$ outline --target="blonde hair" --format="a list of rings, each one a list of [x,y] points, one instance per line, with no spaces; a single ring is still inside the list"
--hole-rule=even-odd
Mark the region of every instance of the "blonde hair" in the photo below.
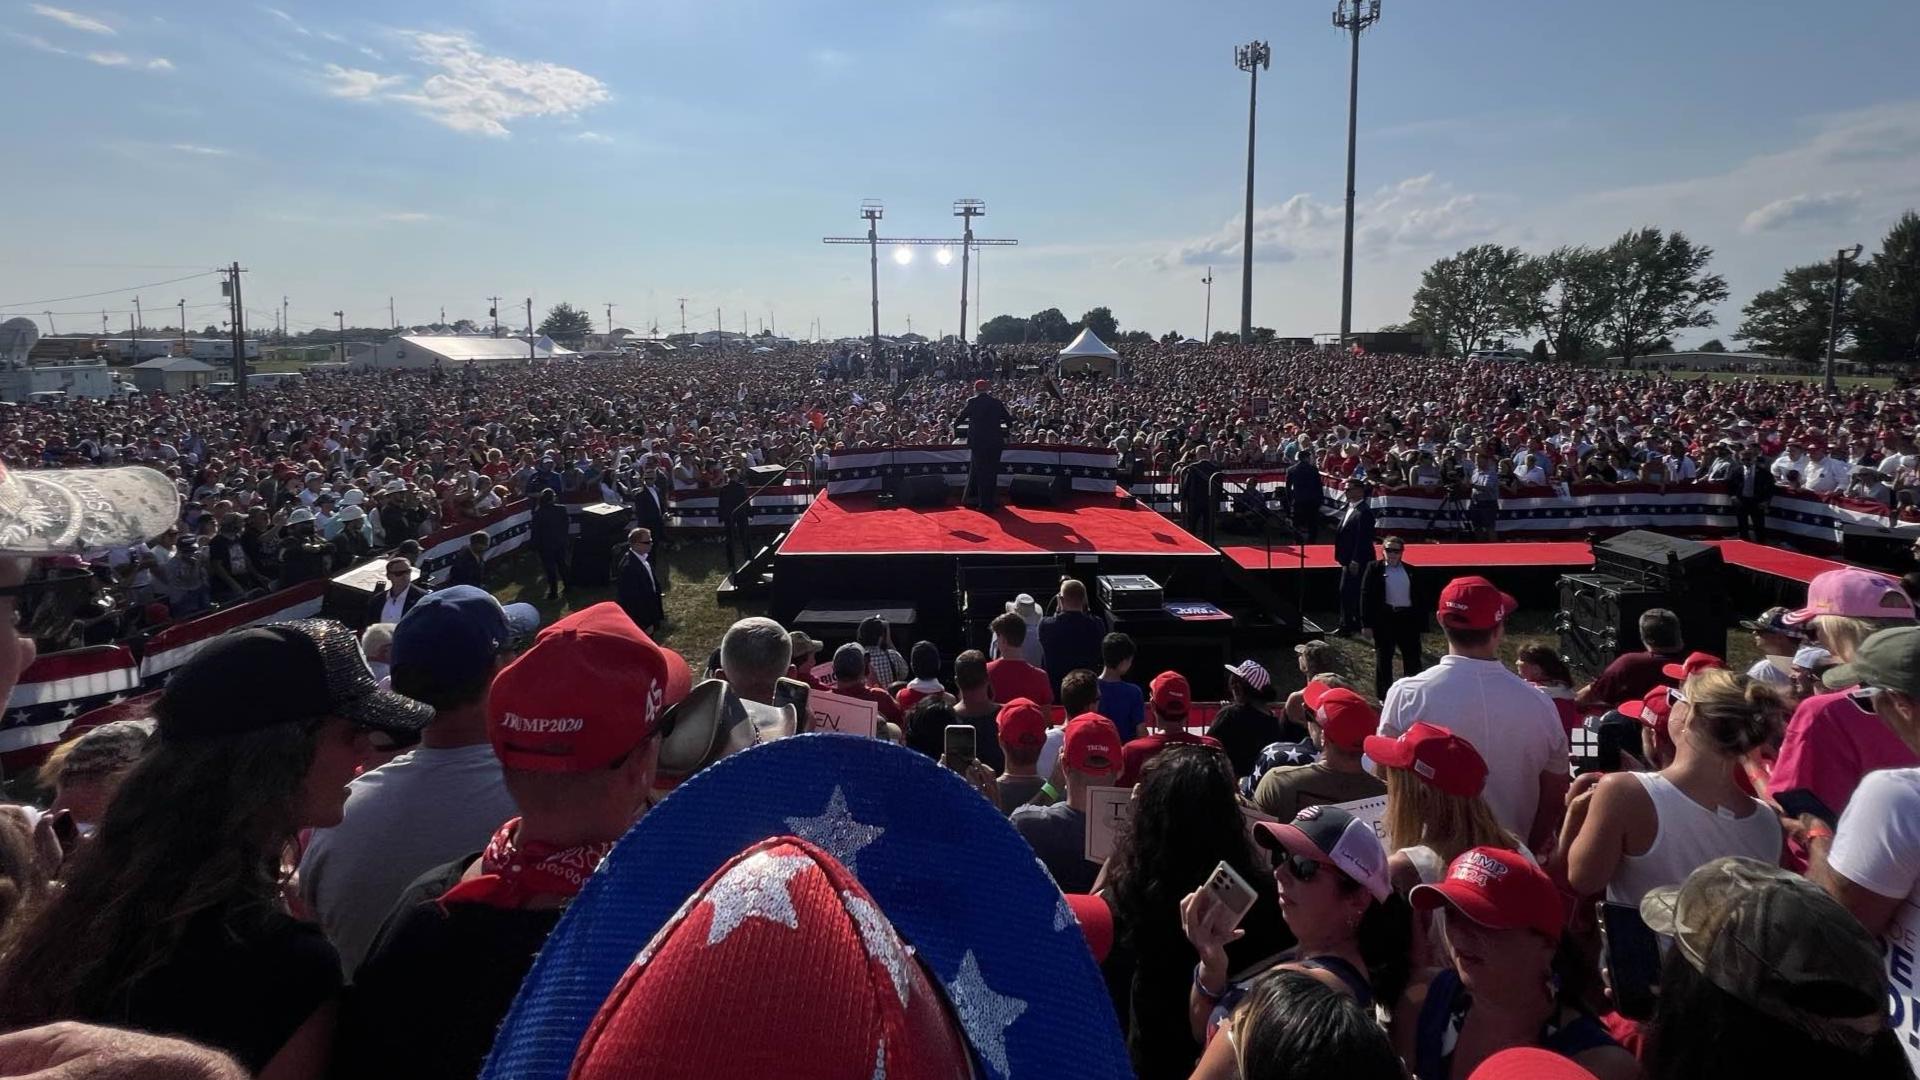
[[[1425,845],[1431,847],[1446,864],[1472,847],[1487,846],[1517,850],[1519,841],[1500,824],[1483,798],[1453,796],[1427,783],[1409,770],[1382,766],[1388,795],[1384,822],[1390,851]]]
[[[1698,733],[1709,744],[1706,748],[1730,757],[1737,757],[1753,749],[1770,744],[1783,730],[1790,711],[1786,701],[1770,686],[1748,676],[1720,668],[1709,668],[1697,672],[1686,680],[1682,690],[1690,709],[1689,731]]]
[[[1837,615],[1819,615],[1809,621],[1809,629],[1815,633],[1819,646],[1826,648],[1839,662],[1850,662],[1862,641],[1879,630],[1914,624],[1910,619],[1871,619]]]

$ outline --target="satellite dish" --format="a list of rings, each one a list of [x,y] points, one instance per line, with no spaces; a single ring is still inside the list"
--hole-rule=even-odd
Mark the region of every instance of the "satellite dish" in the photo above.
[[[37,323],[30,319],[22,317],[13,317],[0,322],[0,365],[11,368],[19,368],[27,365],[30,351],[40,336]]]

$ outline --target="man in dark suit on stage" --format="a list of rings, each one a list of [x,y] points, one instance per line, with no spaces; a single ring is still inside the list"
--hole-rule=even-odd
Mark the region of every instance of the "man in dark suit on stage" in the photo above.
[[[1361,585],[1367,566],[1373,562],[1375,535],[1374,513],[1368,503],[1366,485],[1360,480],[1349,480],[1345,488],[1346,506],[1336,533],[1333,553],[1341,568],[1341,623],[1336,633],[1347,634],[1361,629]]]
[[[1221,466],[1212,459],[1210,447],[1202,442],[1194,448],[1194,458],[1186,467],[1180,479],[1180,492],[1186,529],[1210,545],[1213,541],[1213,524],[1219,492],[1213,485],[1213,477],[1223,471]]]
[[[1376,698],[1383,699],[1393,680],[1393,654],[1399,651],[1405,676],[1422,671],[1420,637],[1426,626],[1426,610],[1414,602],[1409,575],[1403,561],[1404,540],[1391,535],[1382,544],[1385,562],[1370,562],[1364,572],[1362,587],[1362,624],[1371,633],[1376,659]]]
[[[1004,405],[990,393],[990,383],[983,378],[974,382],[975,393],[960,413],[957,421],[967,426],[966,439],[971,451],[968,486],[962,500],[973,499],[981,511],[990,512],[995,509],[997,497],[997,478],[1007,430],[1013,420]]]
[[[736,469],[729,469],[727,482],[718,490],[716,512],[725,537],[726,563],[729,573],[740,564],[736,556],[736,542],[743,554],[751,554],[747,533],[751,511],[746,509],[749,499],[748,490]]]
[[[1290,499],[1293,524],[1300,537],[1299,543],[1312,543],[1317,536],[1323,506],[1324,494],[1321,476],[1311,451],[1303,448],[1294,465],[1289,468],[1286,477],[1286,484]]]
[[[617,602],[639,628],[650,636],[656,635],[664,616],[661,587],[649,562],[653,540],[647,528],[633,528],[628,535],[628,549],[622,556],[618,571]]]
[[[1738,458],[1727,467],[1725,474],[1726,490],[1733,500],[1739,539],[1765,544],[1765,520],[1768,504],[1776,486],[1771,470],[1758,459],[1756,446],[1748,444],[1741,447]]]

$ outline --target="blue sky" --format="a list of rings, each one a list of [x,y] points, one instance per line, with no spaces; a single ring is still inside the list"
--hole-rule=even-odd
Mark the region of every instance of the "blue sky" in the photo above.
[[[384,322],[390,294],[404,323],[484,314],[489,294],[513,310],[568,300],[627,326],[678,329],[681,296],[692,328],[773,318],[782,332],[864,333],[868,291],[863,250],[820,245],[821,236],[860,234],[859,200],[884,199],[883,235],[953,236],[952,199],[986,199],[980,235],[1019,238],[1020,248],[988,251],[982,284],[987,314],[1110,305],[1124,327],[1201,331],[1205,266],[1215,268],[1214,329],[1237,324],[1247,79],[1231,63],[1235,43],[1269,39],[1274,65],[1260,80],[1255,321],[1292,335],[1337,330],[1347,51],[1324,0],[882,3],[750,0],[442,3],[0,0],[0,88],[12,161],[0,173],[0,312],[31,315],[131,308],[132,290],[84,300],[25,303],[155,282],[237,259],[245,266],[250,323],[264,326],[285,294],[293,327]],[[1920,13],[1913,0],[1863,0],[1839,12],[1805,0],[1543,2],[1386,0],[1383,20],[1363,40],[1356,327],[1401,320],[1424,265],[1469,243],[1601,243],[1637,224],[1679,228],[1714,247],[1734,295],[1712,336],[1731,337],[1739,305],[1787,266],[1880,238],[1899,210],[1920,204],[1920,94],[1911,59]],[[939,267],[924,249],[910,266],[881,263],[882,329],[951,332],[958,322],[958,265]],[[195,326],[217,319],[218,286],[204,279],[138,289],[155,326],[184,298]],[[99,315],[55,314],[60,331],[99,326]]]

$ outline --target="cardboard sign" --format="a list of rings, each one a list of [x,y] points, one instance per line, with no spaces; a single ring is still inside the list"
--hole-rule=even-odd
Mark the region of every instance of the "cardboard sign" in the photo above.
[[[874,702],[813,689],[808,695],[807,706],[809,717],[808,732],[832,732],[873,737],[877,730],[877,707]]]
[[[829,661],[817,664],[809,670],[809,674],[815,681],[824,685],[830,685],[833,680],[833,664]]]
[[[1091,862],[1104,863],[1113,851],[1117,833],[1122,825],[1130,820],[1133,811],[1131,787],[1093,787],[1089,791],[1085,856]]]
[[[1355,819],[1369,825],[1384,846],[1387,841],[1383,823],[1387,802],[1386,795],[1336,804],[1337,807],[1346,811]]]

